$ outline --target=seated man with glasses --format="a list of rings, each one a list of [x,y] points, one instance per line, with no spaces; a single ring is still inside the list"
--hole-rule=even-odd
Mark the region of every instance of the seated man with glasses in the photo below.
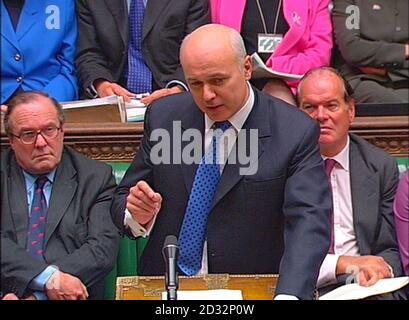
[[[104,278],[114,265],[117,254],[119,235],[110,217],[109,208],[115,185],[115,181],[109,166],[100,162],[88,159],[63,145],[64,135],[64,117],[62,109],[58,102],[41,92],[21,92],[9,101],[7,111],[4,117],[5,130],[10,140],[11,150],[3,151],[1,157],[1,288],[2,294],[11,293],[20,298],[55,299],[96,299],[103,298],[104,286]]]

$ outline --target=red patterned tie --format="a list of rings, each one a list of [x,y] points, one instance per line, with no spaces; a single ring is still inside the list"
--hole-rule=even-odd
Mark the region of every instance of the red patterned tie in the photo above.
[[[336,160],[327,158],[324,162],[324,169],[328,179],[330,190],[332,196],[332,194],[331,173],[334,167],[337,162]],[[330,223],[331,227],[331,232],[330,234],[331,238],[330,247],[328,253],[330,254],[334,254],[334,212],[332,212],[331,215]]]
[[[48,210],[46,200],[44,195],[43,188],[45,184],[48,180],[46,176],[41,176],[37,178],[35,183],[35,187],[33,199],[29,219],[29,224],[27,238],[27,243],[26,247],[29,254],[39,260],[43,260],[43,248],[45,233],[45,229],[47,213]]]

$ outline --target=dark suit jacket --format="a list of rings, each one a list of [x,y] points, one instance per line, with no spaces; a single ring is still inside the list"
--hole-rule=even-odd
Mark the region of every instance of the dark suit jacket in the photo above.
[[[268,273],[281,273],[276,293],[292,294],[302,299],[312,298],[320,266],[329,247],[329,218],[331,203],[328,187],[317,142],[319,134],[317,124],[303,113],[279,100],[264,95],[256,90],[254,106],[242,129],[258,129],[258,171],[253,175],[240,175],[239,164],[226,163],[209,216],[207,230],[208,261],[209,273],[255,274]],[[190,93],[184,93],[160,99],[149,108],[145,123],[145,134],[141,148],[116,191],[111,211],[115,222],[123,230],[124,207],[129,189],[140,179],[146,180],[163,198],[162,206],[142,257],[139,272],[143,274],[163,274],[165,270],[161,252],[165,236],[172,234],[178,237],[197,165],[177,164],[153,164],[149,156],[152,148],[156,143],[147,139],[154,129],[162,128],[170,133],[170,151],[175,147],[173,139],[173,120],[182,122],[176,124],[176,131],[192,128],[204,132],[204,115],[193,102]],[[184,141],[181,149],[189,142]]]
[[[393,217],[393,201],[398,182],[398,171],[395,159],[383,151],[361,138],[353,134],[350,134],[350,159],[352,206],[353,207],[354,227],[361,255],[373,255],[382,256],[393,268],[395,276],[401,276],[403,274],[396,237],[395,227]]]
[[[407,82],[409,78],[409,61],[405,58],[404,47],[408,40],[408,0],[397,0],[393,1],[385,0],[335,0],[332,15],[334,30],[335,40],[345,62],[339,69],[348,80],[358,78],[363,80],[368,79],[375,80],[382,83],[389,79],[394,82],[405,81]],[[366,67],[385,68],[387,72],[387,77],[382,77],[375,75],[364,74],[357,67]],[[358,26],[351,27],[347,27],[350,23],[354,24],[358,23]],[[359,13],[356,8],[351,11],[349,9],[359,7]]]
[[[76,63],[79,80],[84,91],[96,78],[101,78],[124,85],[123,81],[124,71],[127,62],[128,40],[128,12],[126,0],[77,0],[77,9],[79,28]],[[210,18],[207,0],[149,0],[146,8],[143,26],[142,43],[142,52],[146,63],[153,75],[153,89],[162,88],[171,80],[179,80],[184,82],[184,77],[179,62],[179,47],[184,37],[198,27],[210,22]]]
[[[103,278],[112,268],[116,260],[119,239],[119,235],[109,213],[109,208],[115,184],[110,167],[103,163],[88,159],[72,150],[65,148],[61,162],[57,169],[52,191],[47,218],[44,256],[46,262],[38,261],[29,256],[25,250],[28,218],[28,209],[25,184],[23,174],[15,159],[14,152],[10,151],[2,152],[1,159],[1,289],[4,293],[13,292],[19,296],[31,293],[27,286],[31,280],[44,270],[49,265],[55,265],[62,271],[78,277],[87,286],[90,298],[103,298],[104,288]]]
[[[359,247],[360,255],[368,255],[381,256],[393,269],[395,277],[404,275],[402,269],[396,237],[395,225],[393,218],[393,203],[398,181],[398,171],[395,159],[385,152],[363,139],[354,134],[350,134],[350,172],[352,203],[354,224],[354,229]],[[339,286],[344,284],[349,280],[346,275],[339,275],[337,278],[337,283],[326,286],[319,290],[323,294]],[[393,294],[394,298],[400,298],[405,296],[402,290]]]

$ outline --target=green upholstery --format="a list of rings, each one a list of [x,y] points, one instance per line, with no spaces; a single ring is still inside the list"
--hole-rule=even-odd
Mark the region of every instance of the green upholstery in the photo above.
[[[397,162],[400,175],[402,175],[408,168],[409,170],[409,157],[396,157],[396,160]]]
[[[137,242],[140,240],[132,240],[127,237],[123,237],[120,242],[119,255],[118,253],[117,264],[118,264],[117,273],[118,276],[131,276],[136,275],[137,271],[137,263],[138,259],[137,252]]]
[[[139,260],[148,239],[143,238],[135,240],[132,240],[125,236],[120,241],[119,250],[116,264],[111,272],[105,277],[105,289],[104,298],[110,300],[115,299],[116,291],[116,276],[132,276],[137,275],[137,263]],[[121,162],[107,162],[111,166],[117,183],[119,183],[124,175],[130,164]]]

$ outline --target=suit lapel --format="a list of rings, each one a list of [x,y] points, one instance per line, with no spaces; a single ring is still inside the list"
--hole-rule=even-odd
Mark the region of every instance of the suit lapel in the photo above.
[[[3,1],[0,2],[1,8],[1,35],[6,39],[17,49],[19,49],[16,33],[12,25],[11,19]]]
[[[173,5],[177,5],[175,4],[177,3],[171,3],[175,1],[152,0],[149,0],[146,7],[144,17],[142,36],[142,41],[143,41],[155,23],[156,21],[160,16],[162,12],[168,5],[172,4]]]
[[[126,48],[129,46],[127,45],[128,39],[128,12],[127,1],[125,0],[117,1],[119,0],[104,0],[112,15],[118,28],[121,38],[124,44],[124,47]],[[124,22],[125,19],[125,24]]]
[[[27,238],[28,216],[27,190],[26,189],[24,177],[22,171],[19,166],[16,162],[13,155],[10,162],[10,175],[8,178],[8,183],[9,199],[12,221],[13,219],[14,227],[16,232],[17,242],[21,247],[25,247]]]
[[[64,215],[76,192],[78,184],[75,178],[77,173],[71,162],[70,158],[66,152],[64,152],[61,163],[58,167],[54,181],[53,186],[47,218],[46,231],[45,246]]]
[[[39,6],[37,1],[25,1],[19,20],[17,27],[16,33],[17,37],[17,40],[20,40],[35,24],[40,23],[39,18],[38,16],[40,12],[39,10]],[[45,21],[40,22],[45,24]]]
[[[258,143],[258,148],[257,155],[251,155],[250,158],[251,162],[245,165],[241,165],[238,161],[237,154],[234,158],[231,153],[229,156],[228,162],[225,167],[222,174],[211,209],[236,185],[246,174],[246,173],[254,164],[261,156],[264,151],[263,144],[264,138],[259,136]],[[246,143],[246,155],[249,155],[251,151],[250,144]],[[249,135],[246,131],[246,142],[249,142]],[[230,163],[233,157],[235,163]],[[237,147],[237,140],[236,145],[233,149]],[[242,171],[241,173],[240,168]]]
[[[182,133],[188,129],[192,129],[196,130],[201,133],[201,138],[202,150],[204,150],[203,146],[204,130],[204,114],[199,110],[197,106],[194,106],[194,110],[191,114],[187,114],[182,120]],[[196,171],[198,167],[199,163],[190,164],[186,164],[182,158],[181,167],[183,176],[187,191],[190,194],[194,179]],[[186,141],[181,141],[181,150],[183,151],[186,146],[192,142]]]
[[[369,170],[356,143],[355,144],[351,138],[350,151],[350,172],[351,188],[352,204],[354,223],[354,227],[361,255],[371,254],[371,245],[374,241],[376,228],[379,197],[376,191],[376,186],[379,185],[379,177]]]
[[[257,156],[251,156],[250,158],[253,162],[248,165],[243,165],[239,163],[237,155],[230,153],[228,161],[223,171],[211,209],[212,210],[223,197],[245,176],[245,172],[244,168],[248,168],[247,170],[260,158],[264,151],[263,142],[271,136],[271,131],[269,119],[266,115],[267,111],[262,108],[268,102],[259,102],[260,96],[255,90],[255,99],[253,108],[243,126],[241,134],[246,134],[246,155],[249,155],[251,150],[249,140],[249,129],[258,129],[258,147]],[[238,150],[237,139],[236,143],[232,150]],[[234,163],[230,160],[235,157]],[[240,169],[244,170],[244,172],[240,172]]]

